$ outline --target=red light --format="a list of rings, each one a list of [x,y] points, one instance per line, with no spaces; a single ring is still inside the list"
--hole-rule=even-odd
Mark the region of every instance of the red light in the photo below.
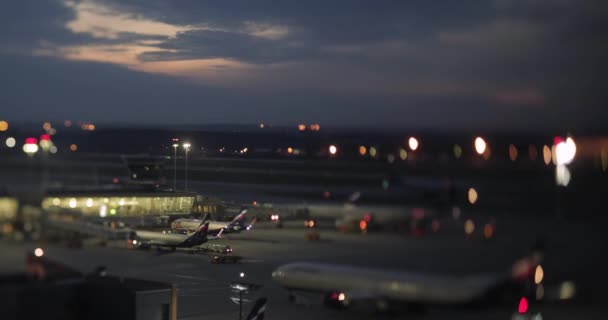
[[[520,300],[518,308],[518,313],[523,314],[527,312],[528,308],[528,303],[526,298],[524,297],[523,296]]]
[[[365,220],[361,220],[359,224],[359,226],[361,231],[365,231],[367,228],[367,222]]]
[[[332,300],[338,300],[339,294],[336,292],[332,292],[331,297]]]
[[[51,140],[50,135],[46,134],[42,134],[40,137],[40,140],[43,141],[49,141]]]
[[[424,209],[420,208],[414,208],[412,211],[412,218],[416,220],[419,220],[424,218],[425,214]]]
[[[371,221],[371,215],[370,213],[366,213],[363,218],[363,219],[366,223],[370,223]]]
[[[115,177],[114,179],[113,177],[113,183],[115,184],[119,183],[119,179]]]
[[[26,143],[27,144],[37,144],[37,139],[32,137],[28,138],[27,137],[25,141]]]
[[[560,143],[565,141],[565,139],[563,137],[559,136],[555,136],[554,139],[554,145],[556,145]]]

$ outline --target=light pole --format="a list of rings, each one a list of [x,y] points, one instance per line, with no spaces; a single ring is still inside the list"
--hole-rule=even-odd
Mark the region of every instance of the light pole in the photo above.
[[[177,185],[176,181],[177,169],[176,165],[177,161],[177,149],[179,145],[180,144],[175,143],[172,145],[174,148],[174,191],[177,191]]]
[[[183,146],[185,150],[185,190],[187,193],[188,189],[188,153],[191,146],[191,144],[189,143],[184,143]]]

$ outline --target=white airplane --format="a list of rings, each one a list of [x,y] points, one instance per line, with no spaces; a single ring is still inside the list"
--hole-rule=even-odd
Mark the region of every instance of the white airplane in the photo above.
[[[237,232],[243,230],[249,230],[255,221],[255,219],[247,226],[245,225],[245,221],[247,210],[245,209],[230,222],[220,221],[207,220],[208,214],[202,219],[194,219],[182,218],[174,220],[171,224],[171,228],[178,231],[192,232],[198,228],[202,222],[209,222],[209,233],[212,234],[218,233],[222,231],[226,233],[233,232]]]
[[[299,262],[287,264],[279,267],[272,274],[273,279],[288,290],[291,302],[305,300],[305,293],[315,293],[325,305],[333,307],[346,307],[356,304],[372,303],[378,310],[385,311],[397,306],[458,305],[465,305],[494,298],[512,292],[515,298],[527,294],[534,296],[527,290],[535,286],[535,270],[540,265],[537,257],[528,257],[517,261],[510,273],[482,274],[463,276],[452,276],[428,274],[415,272],[404,272],[320,263]]]
[[[159,248],[168,248],[174,250],[178,248],[190,248],[201,245],[210,240],[221,238],[221,230],[218,236],[212,237],[208,236],[209,223],[205,223],[201,222],[196,232],[189,234],[167,233],[148,231],[135,231],[135,235],[131,238],[133,245],[143,249],[154,247]]]

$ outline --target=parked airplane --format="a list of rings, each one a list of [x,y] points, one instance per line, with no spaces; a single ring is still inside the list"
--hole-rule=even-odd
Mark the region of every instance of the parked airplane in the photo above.
[[[153,247],[162,248],[168,248],[175,250],[178,248],[191,248],[206,243],[209,239],[213,239],[221,237],[221,230],[217,237],[208,237],[209,222],[200,222],[196,232],[188,235],[175,233],[167,233],[147,231],[135,231],[135,234],[132,240],[133,245],[144,249]]]
[[[492,302],[492,299],[500,299],[512,294],[510,298],[515,299],[532,296],[536,285],[543,281],[538,276],[539,259],[533,255],[518,261],[509,273],[487,274],[480,274],[460,277],[428,274],[415,272],[402,272],[331,264],[299,262],[282,265],[272,273],[273,279],[287,289],[291,302],[303,298],[305,293],[318,293],[322,297],[321,301],[327,306],[338,307],[346,307],[356,304],[372,303],[377,309],[384,311],[400,306],[455,305],[467,305],[479,301]]]
[[[174,220],[171,224],[171,228],[178,231],[188,232],[192,232],[197,229],[199,225],[203,222],[209,222],[209,233],[214,234],[219,232],[223,230],[224,233],[237,232],[243,230],[249,230],[255,222],[255,218],[249,225],[245,225],[245,221],[247,210],[244,210],[238,215],[230,222],[220,221],[207,220],[208,214],[202,219],[194,219],[182,218]]]

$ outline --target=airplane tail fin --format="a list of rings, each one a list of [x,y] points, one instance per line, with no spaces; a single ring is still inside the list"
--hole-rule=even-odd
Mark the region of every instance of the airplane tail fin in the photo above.
[[[201,224],[197,230],[196,233],[197,236],[202,236],[200,237],[206,238],[208,234],[209,222],[201,222]]]
[[[228,227],[233,227],[237,225],[243,226],[243,223],[246,217],[247,209],[244,209],[228,224]]]
[[[210,216],[210,214],[208,211],[203,217],[201,221],[203,222],[207,222],[205,221],[209,220]]]
[[[246,320],[263,320],[266,308],[267,299],[265,298],[259,298],[255,303],[251,311],[247,317]]]

